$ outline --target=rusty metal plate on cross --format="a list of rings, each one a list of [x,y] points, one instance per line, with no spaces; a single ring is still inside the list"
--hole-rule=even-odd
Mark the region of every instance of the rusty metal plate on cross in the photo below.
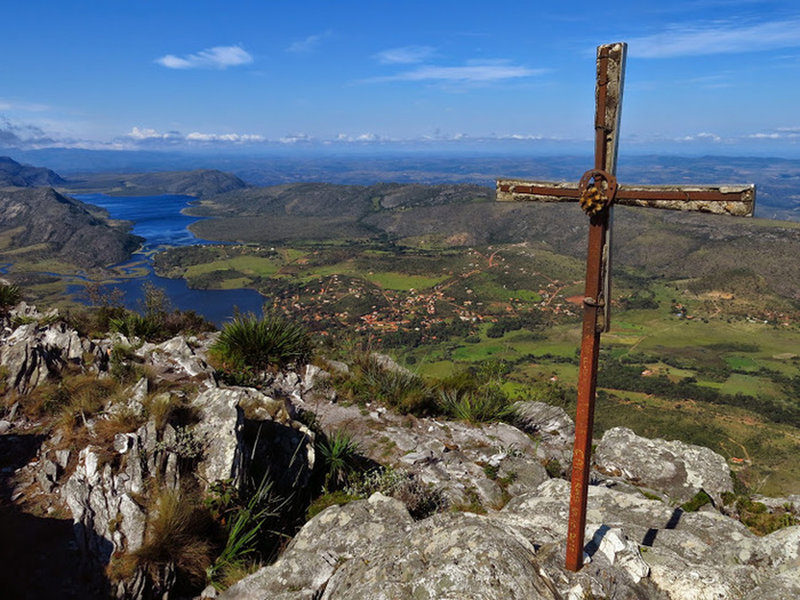
[[[739,216],[753,216],[757,188],[752,184],[703,185],[632,185],[620,184],[613,204],[631,206],[636,206]],[[496,201],[576,202],[581,194],[577,183],[564,182],[529,181],[505,179],[497,181]]]

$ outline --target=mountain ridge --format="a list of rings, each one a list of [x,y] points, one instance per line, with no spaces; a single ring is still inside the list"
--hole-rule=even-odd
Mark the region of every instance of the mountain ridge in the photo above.
[[[27,187],[50,186],[62,185],[67,181],[50,169],[22,164],[6,156],[0,156],[0,187]]]

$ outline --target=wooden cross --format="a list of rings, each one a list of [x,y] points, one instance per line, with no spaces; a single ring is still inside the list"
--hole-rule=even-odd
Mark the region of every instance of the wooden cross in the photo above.
[[[689,186],[616,185],[615,172],[627,45],[623,42],[598,46],[597,64],[594,169],[587,171],[578,183],[505,180],[497,180],[497,201],[579,201],[590,217],[581,350],[573,457],[566,563],[567,570],[578,571],[583,564],[584,534],[591,451],[600,334],[610,327],[610,242],[612,203],[628,205],[746,216],[752,216],[755,200],[755,185]]]

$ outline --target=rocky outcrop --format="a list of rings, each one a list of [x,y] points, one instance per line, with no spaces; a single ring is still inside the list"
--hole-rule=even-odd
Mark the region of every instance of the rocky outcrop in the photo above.
[[[716,512],[685,513],[662,502],[603,486],[590,487],[585,566],[578,574],[563,569],[569,492],[568,482],[554,478],[510,502],[503,510],[491,514],[445,513],[413,523],[396,501],[377,495],[367,500],[328,509],[307,523],[277,562],[246,578],[221,595],[224,600],[319,598],[326,600],[404,598],[559,599],[576,598],[702,600],[737,600],[743,598],[792,598],[800,583],[800,569],[797,562],[800,527],[788,528],[759,539],[739,523]]]
[[[19,394],[25,394],[48,380],[58,378],[63,369],[69,364],[79,367],[84,366],[86,355],[91,356],[95,371],[107,363],[109,343],[81,338],[75,330],[70,328],[62,321],[58,321],[52,312],[45,315],[21,302],[9,315],[8,323],[18,320],[23,323],[16,327],[6,326],[0,334],[0,362],[7,373],[7,381]]]
[[[384,540],[395,539],[398,535],[411,530],[413,521],[402,503],[397,500],[376,493],[367,501],[354,502],[341,507],[332,507],[308,522],[294,538],[280,558],[273,564],[242,580],[230,588],[222,597],[232,600],[242,600],[254,598],[278,600],[297,600],[318,598],[330,578],[344,562],[361,556]]]
[[[568,471],[571,464],[575,429],[573,421],[562,408],[535,401],[516,402],[514,407],[516,416],[515,423],[519,428],[535,437],[538,441],[537,450],[537,456],[541,459],[547,461],[557,461]]]
[[[800,588],[800,526],[788,527],[760,538],[710,504],[698,512],[685,512],[678,506],[703,490],[719,505],[723,493],[731,491],[730,473],[723,458],[704,448],[672,441],[644,439],[623,428],[609,430],[598,444],[588,503],[584,568],[576,574],[563,568],[570,493],[568,481],[557,476],[568,469],[574,426],[564,411],[541,403],[518,403],[518,428],[503,422],[479,425],[394,414],[376,404],[346,406],[337,402],[327,373],[316,366],[267,374],[260,389],[219,386],[203,357],[208,338],[175,338],[160,344],[143,344],[117,336],[112,340],[85,340],[62,324],[41,316],[1,335],[0,355],[15,378],[28,390],[72,362],[75,369],[95,369],[113,344],[128,346],[127,357],[147,369],[148,377],[171,383],[166,391],[141,378],[85,424],[89,431],[101,431],[108,421],[132,415],[145,424],[115,433],[106,446],[94,442],[81,448],[66,448],[57,435],[44,443],[27,476],[27,485],[63,498],[73,515],[77,541],[88,572],[103,573],[148,543],[148,511],[152,511],[153,481],[162,490],[205,490],[216,481],[235,483],[269,474],[280,494],[306,500],[313,484],[316,459],[311,421],[328,433],[342,428],[355,437],[367,459],[408,475],[426,492],[442,494],[452,511],[409,515],[408,504],[381,494],[326,510],[306,523],[274,563],[245,578],[222,595],[229,599],[371,599],[397,598],[460,599],[585,598],[674,600],[792,598]],[[120,599],[166,597],[177,575],[167,565],[157,586],[142,567],[114,581],[112,594]],[[182,419],[156,418],[157,407],[179,407]],[[784,510],[793,500],[764,500],[766,510]],[[2,425],[8,431],[15,427],[13,414]],[[45,351],[59,359],[44,360]]]
[[[721,493],[734,491],[730,470],[724,458],[707,448],[676,441],[652,440],[638,436],[630,429],[618,427],[608,430],[598,444],[594,459],[597,468],[608,474],[621,477],[627,481],[662,492],[677,503],[687,502],[702,490],[708,494],[717,505],[721,505]]]
[[[106,455],[106,449],[89,446],[80,451],[75,471],[66,483],[63,495],[72,513],[78,549],[85,561],[84,568],[86,573],[102,574],[116,552],[117,556],[136,551],[144,542],[147,514],[142,499],[146,497],[146,485],[150,478],[164,476],[164,485],[174,487],[179,475],[177,471],[177,457],[172,453],[156,453],[157,433],[152,422],[132,433],[116,435],[113,447],[122,466],[116,468]],[[134,597],[127,582],[120,582],[116,595],[121,598]],[[168,439],[174,435],[174,430],[164,435]]]

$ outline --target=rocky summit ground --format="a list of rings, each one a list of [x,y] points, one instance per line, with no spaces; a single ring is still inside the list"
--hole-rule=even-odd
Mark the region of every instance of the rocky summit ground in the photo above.
[[[0,340],[0,359],[6,383],[5,409],[0,425],[3,588],[15,598],[115,598],[336,599],[686,599],[786,599],[800,596],[800,526],[794,524],[800,498],[745,499],[752,512],[783,520],[786,526],[759,537],[740,520],[745,505],[724,459],[707,449],[678,442],[641,438],[628,429],[610,429],[596,445],[588,505],[586,562],[579,574],[563,569],[573,422],[561,409],[534,401],[518,404],[512,421],[478,424],[397,414],[378,402],[346,403],[332,381],[346,376],[353,365],[320,359],[263,375],[257,388],[224,384],[208,362],[208,348],[216,334],[177,337],[155,344],[115,335],[93,340],[80,334],[54,313],[43,314],[23,304],[6,314]],[[198,537],[200,530],[219,531],[195,514],[184,513],[168,499],[219,498],[220,488],[242,485],[256,473],[269,472],[276,490],[304,509],[336,486],[331,478],[320,485],[325,458],[316,437],[346,430],[367,472],[330,506],[307,519],[299,519],[272,562],[244,570],[238,582],[216,580],[220,549]],[[375,356],[388,372],[402,369],[386,356]],[[166,514],[184,514],[183,520],[164,521]]]

